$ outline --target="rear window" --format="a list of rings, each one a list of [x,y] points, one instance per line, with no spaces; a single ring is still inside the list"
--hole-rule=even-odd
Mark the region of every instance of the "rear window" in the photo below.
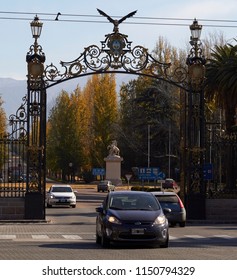
[[[172,210],[180,210],[180,207],[179,202],[177,196],[167,196],[164,195],[160,196],[156,196],[156,197],[160,203],[162,208],[170,208]]]

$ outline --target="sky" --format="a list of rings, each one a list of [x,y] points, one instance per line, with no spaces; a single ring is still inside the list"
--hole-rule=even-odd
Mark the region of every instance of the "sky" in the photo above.
[[[183,0],[122,0],[118,1],[104,0],[91,0],[87,1],[77,0],[41,0],[37,1],[21,0],[9,0],[0,2],[0,34],[1,38],[0,51],[0,77],[17,79],[21,80],[26,79],[27,69],[25,58],[28,51],[31,45],[34,41],[31,34],[30,23],[37,13],[44,26],[38,42],[42,47],[46,57],[45,65],[53,64],[60,68],[60,61],[71,61],[79,57],[86,47],[94,44],[100,46],[106,35],[113,32],[113,26],[105,17],[81,17],[85,15],[100,16],[96,9],[98,8],[112,17],[122,17],[133,11],[138,10],[134,17],[127,20],[119,26],[119,32],[128,35],[128,40],[133,42],[133,46],[141,45],[147,48],[151,51],[154,47],[160,35],[163,37],[173,46],[179,48],[186,48],[190,37],[190,33],[189,26],[195,17],[202,26],[203,24],[202,38],[207,37],[210,33],[222,31],[227,40],[231,40],[237,36],[237,6],[236,0],[201,0],[197,1]],[[212,27],[207,25],[235,26],[235,27]],[[58,21],[54,20],[58,12],[62,13]],[[77,22],[80,20],[92,20],[98,22]],[[175,18],[181,20],[167,20],[167,18]],[[215,20],[227,20],[231,22],[221,22]],[[143,19],[145,17],[154,19]],[[104,21],[100,24],[98,21]],[[23,15],[20,13],[27,13]]]

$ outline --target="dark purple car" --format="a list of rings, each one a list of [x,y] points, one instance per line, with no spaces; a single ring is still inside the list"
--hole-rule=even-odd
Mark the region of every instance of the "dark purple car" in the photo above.
[[[129,244],[136,243],[147,245],[150,244],[162,247],[168,247],[169,239],[168,221],[159,203],[153,194],[147,192],[133,191],[119,191],[108,193],[102,205],[96,209],[98,214],[96,220],[96,242],[101,244],[104,247],[108,247],[111,242],[116,243],[121,242]]]

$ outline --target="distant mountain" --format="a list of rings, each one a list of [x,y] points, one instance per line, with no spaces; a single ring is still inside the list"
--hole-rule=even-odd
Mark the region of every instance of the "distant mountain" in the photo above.
[[[22,99],[27,93],[27,80],[17,80],[10,78],[0,78],[0,95],[3,101],[3,107],[5,111],[8,118],[11,114],[15,114],[17,110],[23,102]],[[82,90],[85,85],[88,78],[84,78],[80,78],[74,79],[64,82],[52,87],[47,90],[47,111],[49,112],[53,105],[56,98],[61,91],[64,90],[68,92],[73,92],[78,85]],[[118,75],[116,78],[117,88],[117,92],[122,82],[127,82],[131,79],[135,79],[135,77],[130,75]]]
[[[27,92],[27,81],[25,80],[17,80],[10,78],[0,78],[0,95],[3,101],[3,107],[6,113],[7,117],[8,118],[11,114],[15,114],[17,110],[21,105],[24,101],[22,99],[26,96]],[[79,83],[79,79],[76,79],[69,82],[62,83],[47,90],[47,111],[49,112],[50,108],[52,107],[57,96],[62,90],[66,90],[66,91],[70,92],[74,91]],[[84,87],[84,82],[83,84],[81,87]]]
[[[22,98],[26,95],[27,91],[27,85],[26,80],[15,80],[11,78],[0,78],[0,95],[4,103],[3,102],[3,107],[6,113],[7,117],[12,114],[15,114],[16,111],[21,104],[22,102]]]

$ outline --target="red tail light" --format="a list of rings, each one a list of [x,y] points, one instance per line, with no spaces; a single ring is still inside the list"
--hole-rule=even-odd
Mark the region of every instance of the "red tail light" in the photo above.
[[[184,206],[180,198],[178,196],[179,203],[181,208],[184,208]]]

